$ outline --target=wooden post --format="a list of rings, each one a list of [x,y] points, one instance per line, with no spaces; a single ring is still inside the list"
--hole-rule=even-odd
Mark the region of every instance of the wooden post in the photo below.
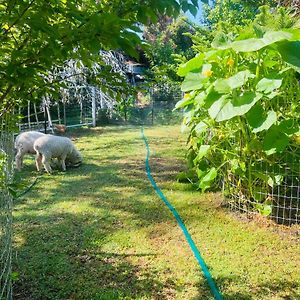
[[[45,99],[43,104],[44,114],[44,132],[46,135],[47,131],[47,119],[46,108],[46,104]]]
[[[83,124],[84,123],[83,120],[83,106],[82,99],[80,99],[80,123]]]
[[[57,102],[57,107],[58,121],[60,125],[61,123],[60,109],[60,104],[61,103]]]
[[[19,105],[18,110],[18,124],[19,130],[21,133],[22,128],[21,121],[21,108]]]
[[[28,101],[27,114],[28,122],[28,126],[30,130],[31,128],[30,113],[30,101]]]
[[[39,131],[40,127],[40,126],[37,113],[36,103],[34,103],[34,111],[37,124],[38,128]]]
[[[92,126],[95,127],[96,127],[96,102],[95,91],[93,87],[92,92]]]
[[[53,132],[53,126],[51,118],[50,111],[48,105],[46,105],[46,110],[48,118],[48,126],[50,130],[51,128],[52,134]]]
[[[64,125],[67,126],[66,110],[66,104],[64,100],[63,102],[63,109],[64,121]]]
[[[123,104],[124,110],[124,114],[125,122],[127,122],[127,104],[126,99],[124,96]]]

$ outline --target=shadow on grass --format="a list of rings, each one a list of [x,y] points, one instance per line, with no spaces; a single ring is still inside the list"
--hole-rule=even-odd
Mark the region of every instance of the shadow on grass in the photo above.
[[[238,292],[240,286],[244,286],[244,279],[238,276],[221,277],[214,281],[215,282],[224,300],[243,300],[266,299],[281,299],[294,300],[299,299],[299,293],[297,293],[297,287],[299,287],[299,282],[278,280],[270,282],[266,281],[262,282],[254,287],[248,286],[249,292]],[[215,298],[210,294],[212,293],[208,294],[209,287],[206,281],[202,280],[202,281],[198,283],[198,295],[189,300],[210,300]],[[222,291],[228,291],[223,293]],[[245,290],[245,286],[243,289]]]
[[[93,247],[93,241],[105,241],[114,230],[113,222],[107,218],[93,222],[95,216],[87,215],[78,217],[70,214],[57,214],[44,219],[40,218],[36,219],[33,217],[27,226],[28,235],[23,237],[27,240],[18,251],[18,256],[16,262],[16,270],[20,272],[20,278],[14,286],[14,299],[122,299],[126,297],[133,298],[146,296],[157,297],[162,291],[162,283],[157,280],[155,274],[130,263],[128,259],[132,256],[144,257],[156,255],[152,253],[120,254],[98,251],[98,247]]]
[[[138,298],[153,299],[172,299],[172,291],[177,290],[177,285],[172,281],[164,281],[160,280],[156,269],[141,267],[136,263],[131,262],[133,258],[143,261],[150,257],[155,257],[158,253],[130,253],[134,247],[126,240],[126,232],[133,229],[166,222],[170,220],[170,213],[165,209],[160,209],[159,205],[164,205],[152,200],[154,192],[145,174],[144,160],[133,157],[122,160],[122,156],[107,154],[108,148],[117,146],[115,142],[110,145],[101,145],[99,151],[105,151],[106,156],[96,163],[92,163],[96,157],[92,155],[88,156],[85,163],[79,169],[70,169],[65,173],[56,171],[50,176],[45,173],[31,191],[15,201],[15,232],[19,238],[15,243],[16,258],[14,262],[14,271],[19,272],[19,278],[14,285],[14,300],[32,299],[134,299]],[[115,247],[111,235],[120,234],[125,237],[121,242],[122,253],[101,250],[105,246]],[[26,166],[22,172],[17,174],[17,178],[34,178],[37,174],[33,163]],[[61,210],[60,206],[66,206],[72,210],[74,200],[81,205],[85,204],[87,208],[72,213]],[[170,169],[166,169],[163,176],[169,176]],[[120,249],[120,244],[115,246]]]
[[[84,137],[86,144],[79,143],[85,159],[83,165],[77,169],[68,169],[66,173],[55,171],[52,176],[44,174],[33,189],[15,202],[15,212],[14,223],[16,236],[15,247],[14,271],[20,272],[19,278],[14,285],[14,299],[20,300],[55,299],[164,299],[176,299],[176,292],[182,290],[183,284],[176,282],[176,276],[164,279],[162,275],[168,275],[168,270],[160,265],[151,263],[159,254],[159,248],[137,247],[145,242],[144,236],[133,238],[131,233],[156,225],[163,225],[174,218],[155,194],[145,174],[145,151],[143,143],[139,137],[128,139],[122,136],[122,132],[129,129],[116,127],[92,130],[86,129],[74,132],[74,137]],[[290,289],[290,295],[282,299],[298,299],[294,293],[296,282],[264,282],[254,288],[249,287],[249,295],[238,291],[241,285],[245,291],[245,278],[229,277],[217,279],[216,284],[225,292],[224,299],[258,299],[262,295],[266,295],[265,300],[272,294],[272,290],[278,292]],[[150,162],[153,176],[160,187],[175,180],[178,170],[182,167],[177,159],[155,159]],[[197,212],[198,204],[179,203],[181,212],[190,211],[195,206],[194,213],[187,216],[192,224],[193,218],[201,221],[211,211],[201,206],[201,213]],[[197,299],[213,299],[208,287],[199,271],[199,291]],[[37,174],[32,160],[17,177],[34,179]],[[108,139],[109,134],[116,134],[116,138]],[[99,134],[99,143],[92,138]],[[103,129],[106,135],[102,138]],[[130,129],[136,132],[136,128]]]

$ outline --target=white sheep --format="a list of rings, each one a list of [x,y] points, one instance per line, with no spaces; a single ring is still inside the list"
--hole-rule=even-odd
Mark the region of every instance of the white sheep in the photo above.
[[[34,149],[36,152],[36,166],[38,171],[41,171],[42,163],[49,174],[52,170],[50,164],[52,158],[57,158],[61,165],[63,171],[66,171],[66,159],[69,166],[75,166],[73,167],[79,166],[82,162],[82,157],[79,151],[75,147],[70,139],[65,137],[57,136],[52,135],[48,134],[37,139],[34,143]]]
[[[40,132],[34,131],[27,131],[29,132],[24,132],[20,134],[16,137],[15,144],[16,154],[15,159],[16,169],[20,171],[23,166],[23,159],[25,154],[34,154],[36,153],[33,147],[35,140],[45,135],[45,134]]]

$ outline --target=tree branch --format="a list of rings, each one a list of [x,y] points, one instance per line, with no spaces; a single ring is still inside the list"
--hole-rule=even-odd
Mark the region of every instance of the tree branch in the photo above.
[[[32,5],[33,4],[35,0],[32,0],[24,10],[19,16],[8,28],[4,30],[4,33],[7,34],[13,26],[15,26],[20,20]]]

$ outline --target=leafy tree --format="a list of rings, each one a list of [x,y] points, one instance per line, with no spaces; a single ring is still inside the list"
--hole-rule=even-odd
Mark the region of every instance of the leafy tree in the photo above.
[[[180,90],[178,83],[182,81],[176,73],[177,71],[178,64],[194,56],[194,53],[192,47],[192,41],[190,37],[185,34],[189,32],[192,33],[194,29],[191,23],[184,17],[173,19],[162,16],[159,22],[159,26],[151,24],[144,28],[144,36],[149,43],[149,46],[146,51],[146,57],[150,65],[150,69],[148,72],[148,80],[155,89],[155,99],[160,100],[172,100],[174,97]]]
[[[276,1],[272,0],[218,0],[214,1],[212,7],[207,4],[203,6],[204,16],[204,23],[209,27],[213,29],[221,22],[228,25],[229,27],[233,25],[235,26],[240,25],[242,26],[248,24],[249,20],[253,20],[256,16],[261,6],[266,5],[275,7],[277,5]]]
[[[65,60],[72,58],[79,59],[88,67],[94,61],[102,62],[98,54],[100,49],[105,50],[121,49],[131,55],[136,55],[135,46],[141,42],[140,38],[137,33],[139,29],[138,24],[146,24],[149,20],[156,21],[158,15],[166,14],[171,16],[179,13],[181,8],[188,9],[195,9],[197,1],[153,0],[148,1],[128,0],[101,1],[89,0],[52,0],[46,1],[24,0],[0,0],[0,46],[0,117],[12,110],[15,105],[34,98],[39,99],[44,93],[54,93],[59,82],[50,82],[46,75],[53,65],[62,65]]]

